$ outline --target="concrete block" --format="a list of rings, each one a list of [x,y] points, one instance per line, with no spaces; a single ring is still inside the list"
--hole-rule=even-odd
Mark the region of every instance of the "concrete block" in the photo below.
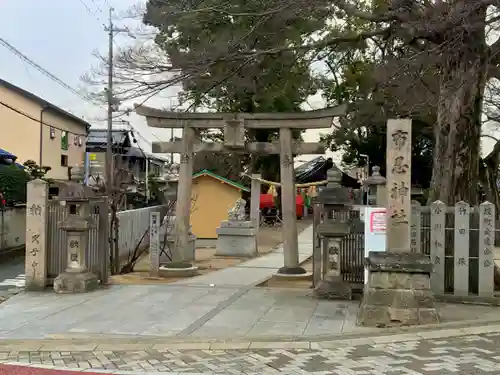
[[[216,229],[218,234],[216,255],[219,256],[246,257],[254,257],[257,253],[257,238],[256,234],[257,232],[255,227],[253,227],[252,222],[234,222],[237,223],[241,223],[241,226],[228,226],[227,224]]]
[[[54,281],[54,291],[57,293],[85,293],[97,289],[98,285],[98,281],[97,276],[89,272],[79,273],[74,273],[66,272],[59,275]]]

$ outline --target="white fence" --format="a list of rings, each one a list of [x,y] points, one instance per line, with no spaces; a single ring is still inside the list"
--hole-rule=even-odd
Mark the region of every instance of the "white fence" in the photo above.
[[[143,248],[149,245],[149,235],[145,232],[148,230],[150,221],[150,214],[153,212],[159,212],[162,218],[168,206],[153,206],[132,210],[122,211],[117,213],[119,228],[119,253],[120,257],[126,257],[133,252],[136,247]]]
[[[23,206],[19,207],[7,208],[3,210],[0,210],[0,251],[19,248],[25,245],[26,219],[26,208]]]
[[[155,206],[138,209],[117,212],[118,224],[119,257],[125,261],[136,247],[143,248],[149,245],[149,236],[145,233],[149,227],[149,216],[151,212],[158,212],[163,216],[168,206]],[[99,276],[103,283],[107,282],[107,277],[109,270],[109,253],[108,230],[109,223],[107,215],[107,204],[105,200],[100,200],[92,203],[93,218],[98,226],[90,230],[88,248],[86,254],[86,263],[90,270]],[[67,268],[67,254],[66,233],[59,228],[59,223],[66,217],[65,208],[56,201],[48,201],[47,274],[49,280],[53,279]]]

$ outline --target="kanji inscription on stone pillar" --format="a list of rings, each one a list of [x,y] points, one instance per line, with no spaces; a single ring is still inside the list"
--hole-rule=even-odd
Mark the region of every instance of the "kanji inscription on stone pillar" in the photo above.
[[[26,228],[26,258],[25,262],[26,288],[29,290],[44,290],[46,285],[47,277],[46,269],[47,217],[48,184],[44,181],[37,179],[27,183],[27,205]]]
[[[393,252],[410,252],[410,244],[411,192],[411,128],[412,124],[410,119],[398,119],[396,120],[388,120],[387,127],[387,169],[386,173],[387,179],[387,205],[388,209],[387,218],[387,250]]]

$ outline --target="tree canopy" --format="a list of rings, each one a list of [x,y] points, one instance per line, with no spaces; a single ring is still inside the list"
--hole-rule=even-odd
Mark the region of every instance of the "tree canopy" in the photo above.
[[[258,111],[267,110],[282,111],[298,110],[306,97],[322,87],[326,99],[333,104],[348,102],[350,110],[330,139],[334,148],[342,147],[346,152],[346,161],[354,161],[359,153],[383,142],[383,129],[388,117],[411,117],[414,121],[414,158],[424,158],[422,162],[427,167],[432,146],[432,175],[430,183],[430,200],[439,199],[450,205],[461,199],[476,204],[478,199],[477,186],[481,183],[495,191],[500,148],[498,144],[486,158],[480,159],[480,142],[483,110],[488,81],[500,75],[500,39],[487,43],[488,33],[499,29],[498,7],[500,0],[455,0],[451,1],[423,0],[326,1],[322,0],[296,0],[234,1],[210,0],[202,2],[149,0],[143,14],[145,23],[157,29],[155,48],[161,53],[148,53],[148,48],[126,51],[115,62],[122,70],[123,82],[132,86],[118,93],[125,95],[141,95],[152,94],[179,82],[183,83],[187,97],[197,105],[208,105],[215,110]],[[358,142],[358,149],[348,146]],[[498,193],[491,196],[498,203]],[[317,64],[329,67],[327,72]],[[264,134],[266,140],[273,135]],[[426,172],[421,179],[427,181]]]

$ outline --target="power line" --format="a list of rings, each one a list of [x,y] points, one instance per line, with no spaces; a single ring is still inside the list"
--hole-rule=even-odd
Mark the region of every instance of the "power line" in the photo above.
[[[85,133],[76,133],[63,129],[51,124],[47,123],[44,121],[40,121],[40,119],[35,118],[27,113],[1,101],[0,100],[0,105],[4,107],[37,123],[52,128],[75,135],[80,136],[86,137],[88,135]]]
[[[63,81],[53,74],[48,71],[37,63],[28,57],[4,39],[0,37],[0,44],[7,48],[9,50],[16,55],[22,60],[30,65],[49,78],[67,90],[91,104],[98,105],[87,97]]]

